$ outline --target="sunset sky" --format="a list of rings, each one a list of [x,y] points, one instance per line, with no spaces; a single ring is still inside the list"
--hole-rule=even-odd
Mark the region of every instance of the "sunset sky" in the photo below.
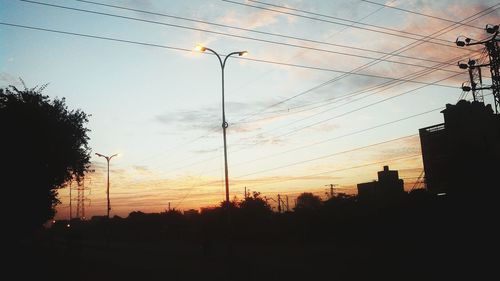
[[[30,87],[50,83],[43,93],[52,97],[65,97],[70,109],[80,109],[91,115],[88,125],[94,172],[86,176],[87,198],[87,216],[106,214],[106,161],[93,153],[121,155],[111,161],[111,214],[125,216],[132,211],[157,212],[165,210],[168,205],[182,210],[215,205],[225,199],[221,107],[221,73],[216,56],[194,51],[197,43],[212,48],[222,55],[235,51],[248,51],[247,57],[229,57],[226,66],[225,86],[229,173],[231,197],[242,198],[244,187],[274,198],[278,193],[290,196],[290,203],[300,192],[309,191],[324,197],[328,184],[337,184],[338,192],[356,193],[356,183],[374,180],[384,164],[398,170],[410,189],[422,170],[418,129],[442,122],[440,110],[447,103],[456,103],[462,93],[460,85],[468,79],[468,72],[457,67],[457,61],[479,56],[478,47],[458,48],[453,41],[461,35],[477,39],[486,39],[485,24],[498,24],[500,4],[494,1],[443,1],[413,0],[375,1],[343,0],[318,1],[238,0],[231,1],[209,0],[164,1],[156,0],[32,1],[0,0],[0,87],[21,86],[19,76]],[[61,202],[56,218],[68,218],[69,189],[59,190]],[[491,96],[485,96],[485,102],[492,103]]]

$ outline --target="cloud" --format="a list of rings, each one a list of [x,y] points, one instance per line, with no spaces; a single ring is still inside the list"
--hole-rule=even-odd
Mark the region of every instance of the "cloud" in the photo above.
[[[212,131],[215,127],[219,127],[221,122],[221,113],[220,108],[213,106],[202,108],[196,111],[185,111],[169,112],[157,115],[154,117],[155,121],[159,122],[166,125],[173,125],[183,129],[204,130]],[[238,112],[238,114],[243,115],[247,112],[252,112],[258,109],[262,108],[262,102],[247,103],[237,102],[226,102],[225,106],[227,112]],[[232,130],[239,132],[255,131],[256,126],[244,126],[237,123],[237,125],[233,127],[231,121],[237,118],[226,114],[226,118]]]
[[[218,18],[217,21],[223,24],[243,27],[247,29],[254,29],[259,28],[277,23],[279,15],[280,14],[269,11],[261,10],[250,12],[247,11],[243,16],[242,13],[234,10],[230,10],[226,14]]]
[[[8,73],[4,72],[0,72],[0,82],[6,86],[12,85],[18,87],[22,86],[22,84],[19,79]]]
[[[198,111],[190,111],[170,112],[155,116],[156,121],[166,125],[173,125],[180,128],[194,130],[208,130],[212,129],[217,122],[219,116],[213,111],[202,109]]]
[[[220,150],[219,148],[214,148],[212,149],[204,149],[194,150],[194,153],[200,154],[204,154],[216,152]]]
[[[157,9],[151,0],[126,0],[124,4],[126,4],[125,7],[128,7],[133,9],[142,10],[150,12],[158,12]],[[158,17],[154,15],[137,12],[135,12],[135,14],[144,19],[154,19]]]

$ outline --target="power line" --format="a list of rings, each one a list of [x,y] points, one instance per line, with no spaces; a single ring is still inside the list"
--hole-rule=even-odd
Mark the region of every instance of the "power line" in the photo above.
[[[0,22],[1,25],[9,26],[40,31],[63,34],[82,37],[125,43],[168,49],[194,53],[198,53],[196,51],[184,48],[167,46],[168,45],[162,45],[137,41],[121,39],[109,37],[92,35],[80,33],[57,30],[45,28],[30,26],[16,24],[5,22]],[[287,63],[276,61],[243,57],[234,57],[237,59],[270,64],[306,69],[324,71],[345,74],[349,72],[339,70],[303,65]],[[354,75],[362,76],[381,79],[387,79],[397,81],[402,81],[426,85],[426,82],[404,79],[400,79],[391,77],[362,73],[355,73]],[[432,85],[449,88],[456,88],[456,86],[436,84]],[[213,55],[209,53],[204,53],[202,54]]]
[[[359,168],[375,165],[404,160],[417,157],[421,157],[421,154],[416,154],[407,156],[401,157],[399,157],[388,159],[381,161],[373,162],[365,164],[348,167],[347,168],[330,170],[322,172],[304,175],[294,178],[283,179],[271,182],[255,185],[247,185],[247,187],[251,187],[254,188],[258,186],[266,185],[295,180],[306,177],[312,177],[326,174],[330,174]]]
[[[398,85],[397,83],[389,81],[367,89],[358,91],[355,91],[349,94],[345,95],[341,97],[337,100],[334,100],[332,103],[358,95],[368,91],[372,91],[377,89],[380,88],[380,90],[371,94],[370,95],[380,92],[387,90]],[[429,74],[429,72],[433,72],[431,71],[427,72],[421,71],[423,72],[410,74],[402,77],[418,77]],[[326,110],[315,115],[334,109],[359,100],[365,98],[369,95],[367,95],[367,96],[354,100],[342,105]],[[271,106],[277,105],[286,101],[292,98],[294,98],[307,93],[310,91],[308,90],[309,91],[302,92],[292,97],[281,102],[277,103]],[[297,121],[300,121],[311,117],[307,117]],[[298,122],[296,121],[291,123],[285,126]],[[392,87],[388,85],[393,84]],[[316,108],[320,107],[321,106],[317,106]],[[401,84],[403,83],[398,83]]]
[[[412,137],[418,136],[418,134],[413,134],[411,135],[410,135],[393,139],[372,144],[343,151],[325,155],[323,156],[313,158],[294,162],[290,164],[283,165],[268,169],[258,171],[238,176],[234,177],[236,179],[266,172],[276,170],[293,166],[301,164],[328,158],[342,154],[348,153],[364,149],[375,146],[392,142]]]
[[[248,0],[251,2],[282,9],[298,12],[317,16],[339,20],[353,23],[354,24],[359,24],[355,21],[351,20],[333,16],[324,14],[307,11],[295,8],[279,5],[263,2],[262,1]],[[417,36],[422,36],[422,35],[411,32],[389,28],[382,26],[371,24],[367,24],[365,23],[364,25],[377,28],[380,29],[395,32],[399,32],[405,34]],[[437,40],[446,42],[450,42],[449,41],[441,39],[437,39]],[[386,7],[385,4],[384,7]]]
[[[374,93],[370,94],[371,95],[372,95],[379,92],[387,90],[398,85],[387,86],[391,84],[389,83],[395,83],[393,82],[386,82],[379,85],[363,90],[354,92],[343,96],[338,100],[334,100],[334,102],[337,102],[344,99],[349,98],[360,93],[361,93],[374,90],[380,88],[380,90]],[[211,157],[206,159],[198,161],[193,162],[185,166],[181,167],[182,168],[192,166],[208,161],[215,159],[217,157]],[[425,75],[433,71],[423,71],[415,73],[413,73],[405,76],[409,76],[408,77],[412,76]],[[340,107],[350,103],[350,102],[344,104],[330,109],[322,112],[321,113]],[[245,149],[246,148],[243,148],[238,150],[232,151],[234,152],[238,152]],[[311,116],[299,120],[297,121],[302,121],[309,118]],[[291,125],[292,124],[297,122],[293,122],[286,125],[285,126]],[[449,60],[455,60],[459,59],[459,57]],[[361,99],[357,99],[353,101],[357,101]],[[174,169],[177,170],[181,168],[179,168]],[[431,110],[433,111],[437,110],[436,108],[435,110]],[[172,172],[171,170],[169,173]],[[364,98],[367,96],[363,97]]]
[[[48,29],[43,28],[26,26],[8,23],[0,22],[0,24],[10,26],[23,28],[49,32],[58,33],[77,36],[90,38],[97,39],[127,43],[139,45],[149,46],[175,50],[189,52],[194,52],[188,49],[168,46],[148,43],[120,39],[100,36],[91,35],[64,31]],[[397,80],[406,81],[410,81],[408,80],[395,79]],[[264,60],[258,60],[261,62],[267,62]],[[255,59],[253,59],[246,59],[251,61]],[[276,63],[275,61],[270,63]],[[423,81],[419,83],[424,83]]]
[[[255,30],[251,29],[244,28],[231,25],[223,24],[200,20],[161,13],[137,9],[121,6],[106,4],[92,1],[80,0],[75,0],[75,1],[108,7],[130,11],[153,15],[188,21],[210,25],[232,29],[248,32],[259,34],[272,36],[303,41],[313,43],[332,46],[336,47],[345,48],[352,50],[356,50],[375,53],[380,54],[389,54],[389,53],[382,51],[351,46],[328,42],[310,39],[294,36],[275,33]],[[398,54],[394,56],[416,60],[437,63],[442,63],[433,59],[420,58]],[[370,15],[380,10],[380,8],[374,12],[369,14]],[[34,1],[24,1],[27,2],[36,2]],[[351,25],[345,28],[353,27]],[[449,64],[454,66],[456,64]]]
[[[180,168],[187,167],[192,166],[198,164],[198,163],[202,163],[206,161],[209,161],[215,158],[212,157],[204,160],[194,162]],[[426,72],[422,71],[419,77],[428,74],[426,73],[434,72],[432,71],[428,71]],[[458,57],[450,60],[448,61],[453,61],[461,58],[462,57]],[[341,100],[342,100],[349,97],[346,95],[345,97],[341,98]],[[386,82],[382,84],[386,84],[391,83],[393,82]],[[310,91],[310,90],[307,91],[300,94],[304,94]],[[409,77],[412,75],[407,75],[403,77]],[[314,108],[322,107],[320,106],[318,106]],[[443,62],[443,64],[447,63],[448,62]],[[377,88],[375,87],[376,88],[372,88],[372,90]],[[361,99],[357,99],[355,101],[359,100]],[[293,122],[292,124],[295,123],[297,122]],[[314,90],[314,89],[315,88],[311,89]],[[287,124],[290,125],[292,125],[291,124]],[[415,73],[416,74],[419,72]],[[386,88],[385,90],[387,90]],[[346,105],[345,103],[344,105]],[[321,105],[323,106],[325,105]],[[343,106],[342,104],[341,106]],[[337,108],[336,106],[335,108]],[[300,119],[299,121],[301,121]],[[239,151],[238,149],[237,151]],[[179,168],[178,169],[175,170],[178,170]],[[302,120],[303,122],[303,119]]]
[[[326,155],[310,159],[300,161],[272,168],[251,173],[234,177],[236,179],[260,173],[279,169],[292,166],[301,164],[309,162],[323,159],[335,156],[337,155],[349,153],[360,150],[375,146],[392,142],[408,138],[417,136],[419,134],[410,135],[393,139],[372,144],[347,150]],[[198,185],[191,185],[191,189],[195,187],[200,187],[215,184],[220,182],[220,179],[215,181],[211,181]],[[412,118],[408,117],[407,119]]]
[[[377,5],[383,7],[397,10],[426,17],[448,22],[453,23],[458,23],[458,22],[448,19],[418,12],[412,11],[410,10],[397,7],[371,1],[365,0],[361,0],[361,1],[375,5]],[[483,28],[472,25],[464,24],[465,26],[482,30],[485,28]]]
[[[358,134],[383,127],[389,125],[404,121],[413,118],[420,116],[443,109],[444,108],[440,107],[431,110],[412,115],[402,118],[391,121],[367,128],[342,135],[305,145],[280,152],[246,161],[241,162],[233,165],[234,166],[239,166],[261,160],[270,158],[292,152],[304,149],[310,147],[329,142],[350,136]],[[175,169],[163,174],[167,174],[179,169],[200,164],[214,159],[219,158],[218,157],[213,157],[191,163],[188,165]],[[231,152],[235,153],[246,149],[243,148]],[[213,169],[206,172],[214,171],[217,169]]]
[[[321,102],[328,102],[321,105],[306,109],[295,112],[295,113],[299,113],[315,109],[353,97],[370,91],[379,90],[362,98],[351,101],[354,102],[380,92],[385,91],[396,86],[403,84],[404,82],[388,81],[362,90],[358,90],[342,96],[340,97],[333,97]],[[269,107],[278,105],[292,99],[308,93],[314,90],[332,82],[335,78],[330,80],[312,88],[302,92],[284,100],[274,104]],[[435,71],[425,71],[423,70],[402,76],[402,78],[411,78],[413,79],[425,76]],[[454,61],[462,59],[465,56],[460,56],[451,59],[448,61]],[[260,120],[253,120],[242,123],[247,123],[254,122]],[[263,119],[276,118],[274,116],[263,118]],[[334,108],[337,108],[345,105],[351,102],[347,103]],[[245,120],[255,115],[255,114],[248,117],[244,118]],[[294,108],[305,107],[303,106],[298,106]],[[321,113],[315,114],[317,115]]]
[[[265,10],[288,15],[309,19],[322,22],[345,26],[348,26],[348,24],[318,18],[287,12],[269,8],[243,3],[238,2],[230,0],[222,0],[222,1],[234,4]],[[360,29],[373,32],[394,36],[409,39],[418,40],[422,38],[417,38],[383,31],[366,28],[358,26],[351,26],[354,28]],[[447,47],[456,49],[457,47],[452,45],[431,41],[429,43]],[[442,39],[436,38],[432,38],[439,41],[443,41],[449,43],[453,42]],[[426,37],[421,35],[417,35],[420,37]],[[282,7],[283,9],[287,9],[287,7]],[[305,10],[303,13],[307,13]],[[363,24],[362,22],[358,24]],[[351,20],[346,20],[349,21]]]
[[[143,22],[160,25],[208,33],[237,38],[272,44],[284,46],[304,49],[328,53],[366,59],[374,59],[373,57],[360,55],[324,49],[305,46],[289,43],[275,41],[250,37],[215,31],[204,29],[185,26],[144,19],[137,18],[113,14],[83,9],[64,6],[28,0],[19,0],[19,1],[28,3],[41,5],[63,9],[94,14],[111,17]],[[385,62],[417,67],[428,68],[430,67],[411,63],[382,59],[380,60],[387,61]],[[445,71],[457,73],[457,71],[451,70],[443,70]]]
[[[237,166],[254,162],[270,158],[288,153],[293,152],[317,145],[322,144],[343,138],[366,132],[400,122],[430,113],[444,109],[440,107],[434,109],[423,112],[398,119],[377,125],[356,131],[342,135],[316,142],[311,144],[305,145],[284,151],[277,153],[254,159],[247,161],[242,162],[232,165]]]
[[[390,97],[389,97],[369,104],[352,110],[346,112],[314,123],[306,126],[300,127],[294,130],[287,132],[287,133],[276,136],[276,138],[289,135],[295,133],[304,129],[312,127],[323,123],[334,119],[340,117],[359,111],[364,109],[384,102],[404,95],[414,92],[428,86],[422,86]],[[435,82],[440,82],[454,77],[458,75],[453,75],[442,79],[441,79]]]
[[[371,16],[385,8],[383,7],[379,7],[379,8],[360,18],[357,20],[361,22],[362,20],[366,19]],[[349,26],[345,27],[340,30],[329,36],[329,40],[334,35],[336,35],[350,28],[350,27],[355,24],[351,24],[351,26]],[[310,103],[309,104],[297,106],[292,108],[289,107],[288,110],[298,108],[309,106],[313,104],[321,103],[322,101],[318,102]],[[278,113],[284,111],[282,110],[276,110],[278,111],[270,112],[266,112],[269,113]],[[357,49],[357,48],[353,46],[354,47],[349,47],[349,49]],[[391,0],[387,3],[390,3],[395,1],[397,0]],[[296,55],[292,58],[298,57],[300,55]]]
[[[398,51],[402,52],[415,47],[419,45],[423,44],[423,42],[419,42],[418,44],[414,45],[412,45],[416,43],[414,42],[395,51],[394,52]],[[299,93],[299,94],[274,104],[266,108],[265,108],[258,113],[260,113],[272,107],[287,101],[301,95],[303,93]],[[476,19],[483,16],[485,15],[481,15],[477,17],[476,16],[483,13],[492,8],[487,8],[489,9],[484,10],[473,15],[461,21],[462,22],[463,22],[468,19],[469,19],[469,23],[470,22],[475,19],[470,19],[476,17]],[[321,84],[313,89],[326,85],[329,83],[337,81],[340,79],[344,78],[348,75],[341,75],[341,78],[337,77],[330,80],[326,82]],[[351,71],[351,73],[355,71],[358,71],[365,68],[378,63],[378,62],[374,61],[359,67]],[[454,24],[439,30],[433,33],[432,35],[445,32],[448,29],[452,27],[455,29]],[[491,11],[487,13],[491,13],[493,11]],[[431,36],[430,34],[428,37]],[[252,116],[255,115],[254,113]],[[307,90],[306,93],[308,92]]]
[[[78,33],[67,32],[63,31],[59,31],[41,28],[24,26],[12,24],[8,23],[0,22],[0,24],[17,27],[19,27],[37,30],[53,32],[71,35],[86,37],[90,38],[106,40],[122,42],[123,43],[129,43],[141,45],[151,46],[164,48],[182,51],[193,52],[192,50],[180,48],[161,45],[147,43],[127,40],[118,39],[114,38],[97,36]]]
[[[500,3],[498,4],[483,10],[468,17],[463,20],[458,24],[453,24],[439,30],[425,37],[429,39],[436,35],[445,33],[455,29],[462,25],[466,21],[466,23],[471,22],[492,12],[497,9],[491,10],[495,6],[500,5]],[[348,73],[339,77],[334,78],[315,87],[311,89],[313,90],[319,88],[344,78],[350,74],[358,72],[358,71],[369,67],[379,63],[380,61],[376,60],[369,63],[363,65],[357,68],[352,70]],[[418,46],[426,42],[424,41],[417,41],[404,46],[392,52],[393,54],[397,52],[401,53],[410,49]],[[299,92],[299,94],[292,97],[271,105],[261,110],[256,113],[251,114],[250,117],[263,112],[270,108],[278,105],[301,95],[303,94]],[[487,12],[490,9],[491,11]],[[307,93],[308,91],[304,92]]]

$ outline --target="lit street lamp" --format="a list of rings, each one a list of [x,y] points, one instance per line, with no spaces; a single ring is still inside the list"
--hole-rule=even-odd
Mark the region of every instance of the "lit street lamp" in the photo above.
[[[226,135],[226,131],[228,124],[226,121],[225,116],[224,93],[224,72],[225,64],[228,58],[233,55],[243,56],[247,54],[247,51],[232,52],[225,56],[224,60],[222,60],[221,56],[216,52],[210,48],[198,45],[196,48],[197,51],[204,52],[207,50],[211,52],[216,55],[220,63],[222,76],[222,123],[223,133],[224,151],[225,173],[225,178],[226,200],[226,205],[229,211],[229,194],[228,171],[227,154]]]
[[[95,153],[97,156],[105,158],[107,161],[107,192],[106,190],[107,196],[107,218],[109,219],[110,210],[111,210],[110,206],[109,189],[110,185],[109,176],[109,163],[112,158],[116,156],[118,156],[118,154],[115,154],[110,156],[106,156],[102,154],[98,153]]]

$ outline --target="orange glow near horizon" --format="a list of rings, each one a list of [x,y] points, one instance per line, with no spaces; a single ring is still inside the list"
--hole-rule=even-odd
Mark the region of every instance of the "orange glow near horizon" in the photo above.
[[[111,215],[126,217],[131,211],[140,211],[148,213],[155,213],[162,212],[168,209],[168,203],[173,208],[180,210],[197,209],[218,206],[224,199],[224,189],[223,180],[212,177],[157,180],[138,181],[134,183],[126,179],[125,173],[118,176],[116,170],[111,176],[110,196],[111,200]],[[244,180],[240,179],[230,180],[230,194],[232,200],[241,200],[246,186],[248,191],[259,191],[263,196],[274,197],[278,194],[289,197],[290,202],[303,192],[311,192],[325,199],[325,193],[329,192],[324,183],[337,183],[335,191],[353,195],[357,193],[357,188],[356,184],[369,181],[376,180],[378,171],[382,170],[383,164],[376,164],[337,172],[333,171],[324,175],[308,176],[271,176]],[[106,214],[105,176],[101,170],[87,179],[92,185],[85,185],[92,188],[91,196],[91,205],[86,206],[86,216],[90,218],[95,215],[99,216]],[[405,190],[410,190],[422,169],[420,156],[401,161],[389,162],[388,164],[391,170],[399,170],[400,177],[405,180]],[[59,192],[62,204],[57,207],[56,219],[64,219],[69,217],[68,190],[62,188]],[[76,204],[72,204],[74,209]]]

